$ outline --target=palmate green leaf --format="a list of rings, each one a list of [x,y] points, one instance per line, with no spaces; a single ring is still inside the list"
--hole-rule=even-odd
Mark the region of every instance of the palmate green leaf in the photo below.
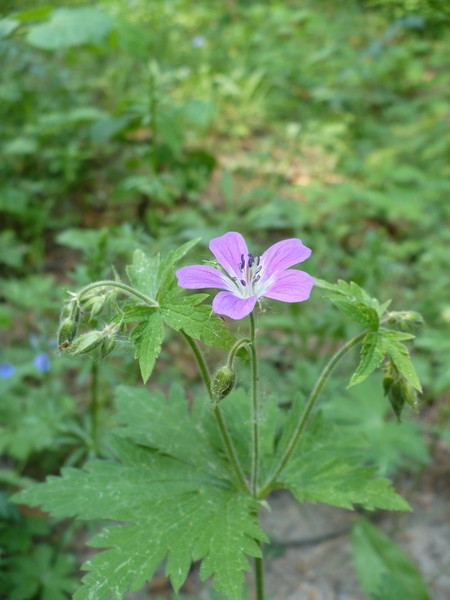
[[[63,469],[61,477],[49,477],[45,483],[33,486],[16,495],[15,501],[43,507],[57,517],[78,516],[83,519],[96,519],[122,521],[127,525],[107,527],[91,541],[94,547],[109,549],[97,555],[83,567],[91,572],[83,580],[84,585],[74,596],[75,600],[91,600],[122,599],[127,591],[140,589],[166,557],[166,570],[176,590],[184,583],[192,560],[204,559],[201,577],[214,576],[214,586],[232,600],[242,600],[243,569],[249,568],[245,555],[260,556],[258,541],[266,539],[257,522],[257,501],[247,493],[238,492],[231,484],[227,471],[203,432],[202,420],[205,414],[200,410],[189,418],[185,400],[179,390],[174,390],[168,403],[161,394],[152,395],[140,391],[134,400],[132,389],[122,388],[118,391],[119,420],[125,424],[122,436],[136,437],[138,445],[130,440],[117,438],[114,444],[117,460],[92,460],[81,470],[71,468]],[[184,451],[176,439],[182,439]],[[185,444],[192,444],[187,453]],[[199,450],[203,444],[208,452]]]
[[[174,266],[199,242],[201,238],[196,238],[184,244],[177,249],[170,252],[164,260],[160,263],[158,274],[159,289],[158,294],[158,300],[160,301],[169,295],[174,286],[177,291],[180,291],[176,283],[174,272]]]
[[[119,430],[119,435],[132,439],[135,443],[150,448],[156,448],[160,452],[184,462],[186,458],[186,448],[189,448],[189,462],[200,467],[208,462],[209,473],[224,480],[229,478],[227,463],[215,451],[216,446],[211,443],[209,433],[203,422],[210,420],[211,414],[209,407],[199,404],[195,409],[195,428],[191,426],[191,417],[183,390],[177,386],[172,386],[168,400],[161,391],[156,391],[150,395],[147,390],[133,387],[119,386],[115,393],[115,404],[117,411],[117,421],[123,426]]]
[[[359,364],[351,379],[348,388],[365,380],[380,364],[383,360],[386,354],[390,356],[396,367],[406,380],[418,391],[422,391],[421,385],[414,367],[410,359],[408,349],[401,342],[415,338],[412,334],[401,332],[381,329],[377,332],[370,332],[365,336],[361,352],[361,359]]]
[[[354,566],[364,592],[372,600],[396,600],[403,598],[410,600],[432,600],[427,587],[416,567],[400,547],[367,520],[360,519],[354,523],[352,531],[352,550]]]
[[[352,320],[364,328],[375,331],[379,328],[379,317],[375,308],[367,306],[361,302],[354,302],[338,299],[332,299],[331,300],[336,307],[344,314]]]
[[[348,387],[358,384],[365,380],[380,364],[384,358],[385,354],[385,347],[384,340],[381,334],[377,332],[370,332],[365,336],[361,351],[361,360],[350,381]]]
[[[363,327],[372,331],[376,331],[379,326],[379,319],[385,312],[391,302],[387,302],[381,305],[377,299],[372,297],[362,288],[353,282],[348,283],[339,279],[337,284],[332,284],[320,279],[316,279],[316,286],[331,293],[325,297],[330,299],[341,312]]]
[[[140,250],[135,250],[132,259],[132,264],[126,267],[126,271],[131,284],[134,288],[151,298],[155,299],[157,294],[158,286],[158,274],[160,263],[160,258],[158,254],[150,257]]]
[[[191,296],[171,299],[173,301],[167,301],[161,308],[161,314],[164,321],[167,325],[178,331],[182,330],[187,334],[196,339],[200,339],[208,345],[224,350],[229,351],[236,339],[224,324],[221,318],[213,313],[210,306],[198,304],[206,297],[204,294],[196,294]]]
[[[375,477],[378,468],[361,466],[361,449],[354,445],[346,445],[337,441],[333,444],[327,445],[302,453],[289,463],[281,477],[282,483],[290,489],[299,502],[308,501],[312,503],[321,502],[344,508],[352,509],[356,503],[368,510],[381,509],[411,511],[408,503],[392,489],[390,480]]]
[[[160,312],[156,310],[148,316],[146,320],[141,322],[131,331],[130,336],[135,345],[136,357],[139,361],[141,373],[144,383],[148,380],[152,372],[155,362],[161,351],[161,347],[164,337],[164,328]]]
[[[421,385],[416,371],[411,361],[407,347],[400,342],[412,339],[416,336],[406,333],[386,330],[381,332],[385,343],[387,353],[388,353],[396,367],[401,374],[414,388],[420,392],[422,392]]]
[[[31,28],[26,37],[26,41],[31,45],[38,48],[48,50],[54,50],[88,44],[97,44],[103,41],[113,28],[113,20],[109,14],[95,7],[56,8],[52,13],[48,22],[39,24]]]

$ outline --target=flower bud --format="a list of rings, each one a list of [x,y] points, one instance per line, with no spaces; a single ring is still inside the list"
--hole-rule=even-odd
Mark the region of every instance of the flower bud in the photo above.
[[[235,384],[236,379],[236,375],[234,370],[227,366],[223,366],[216,374],[212,386],[212,390],[213,400],[215,404],[217,404],[230,393],[233,388]]]
[[[414,389],[400,374],[388,372],[383,379],[383,386],[385,395],[387,395],[392,408],[399,422],[401,419],[401,414],[404,407],[405,403],[413,408],[417,408],[417,396]]]
[[[58,332],[58,349],[63,349],[68,347],[76,336],[78,325],[77,321],[69,318],[65,318],[60,324]]]
[[[102,342],[104,338],[101,331],[94,330],[81,335],[75,339],[71,346],[71,350],[72,354],[85,354],[90,352],[99,346]]]
[[[386,321],[387,324],[396,326],[400,329],[404,331],[415,331],[418,327],[424,323],[423,317],[420,313],[413,311],[396,311],[388,313]]]
[[[116,346],[116,342],[114,338],[115,337],[109,336],[105,338],[104,338],[101,344],[100,349],[101,358],[105,358],[107,356],[114,350]]]
[[[63,349],[69,347],[76,335],[81,314],[77,301],[74,299],[64,305],[61,311],[60,323],[58,331],[58,349]]]

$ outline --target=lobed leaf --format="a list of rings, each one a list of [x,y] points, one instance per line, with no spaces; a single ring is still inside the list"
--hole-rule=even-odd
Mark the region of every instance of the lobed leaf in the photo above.
[[[158,288],[159,286],[158,299],[160,300],[166,297],[169,293],[172,287],[174,286],[178,289],[176,285],[174,273],[174,265],[178,262],[199,242],[201,238],[196,238],[184,244],[177,249],[169,252],[166,258],[160,264],[158,272]]]
[[[150,257],[140,250],[135,250],[132,259],[132,264],[126,267],[126,271],[131,284],[134,288],[151,298],[156,298],[158,287],[158,275],[160,264],[160,260],[159,255],[157,255]]]
[[[144,383],[146,383],[152,372],[155,362],[161,351],[161,347],[164,337],[164,329],[162,319],[159,311],[154,311],[153,314],[149,315],[146,321],[142,321],[131,331],[130,336],[133,340],[135,344],[136,354],[136,359],[138,357],[141,373]]]
[[[384,358],[385,354],[385,347],[383,338],[381,334],[377,332],[370,332],[365,336],[361,351],[361,359],[357,368],[353,374],[349,383],[348,388],[365,380],[380,364]]]
[[[391,510],[411,510],[408,503],[392,489],[390,480],[375,477],[377,468],[361,466],[360,448],[340,443],[336,443],[321,447],[302,453],[287,466],[282,477],[283,483],[291,490],[298,501],[321,502],[344,508],[352,509],[356,503],[369,510],[377,508]]]
[[[427,587],[419,572],[403,550],[367,520],[360,519],[353,524],[352,535],[352,550],[355,569],[365,594],[372,600],[396,600],[400,598],[415,600],[432,600]]]
[[[213,313],[210,306],[202,305],[198,305],[198,294],[168,302],[161,307],[161,314],[165,323],[177,331],[182,330],[195,339],[200,339],[208,345],[227,351],[231,349],[236,340],[229,330],[224,324],[221,318]]]

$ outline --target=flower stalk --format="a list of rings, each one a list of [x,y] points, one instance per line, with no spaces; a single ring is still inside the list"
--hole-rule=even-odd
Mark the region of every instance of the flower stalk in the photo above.
[[[220,407],[215,401],[212,388],[211,377],[204,357],[198,345],[194,339],[182,330],[181,331],[192,350],[195,357],[203,380],[212,404],[213,409],[213,413],[221,433],[228,456],[239,484],[240,489],[244,490],[248,490],[248,485],[243,471],[239,461],[238,455],[222,414]]]
[[[316,403],[321,391],[333,369],[342,358],[348,352],[362,341],[366,335],[366,330],[364,332],[354,337],[336,352],[324,368],[317,381],[306,404],[303,414],[294,431],[278,464],[271,475],[268,480],[260,491],[258,497],[262,499],[270,492],[278,477],[288,462],[306,426],[312,411]]]

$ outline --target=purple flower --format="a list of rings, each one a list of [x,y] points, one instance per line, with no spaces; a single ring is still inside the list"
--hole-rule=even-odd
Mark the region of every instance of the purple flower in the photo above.
[[[298,239],[289,239],[274,244],[259,257],[249,253],[245,240],[239,233],[229,232],[210,241],[209,247],[223,270],[204,265],[186,266],[176,272],[179,286],[187,289],[216,288],[227,291],[219,292],[213,300],[212,308],[217,314],[224,315],[236,320],[242,319],[252,312],[259,298],[265,297],[287,302],[300,302],[308,299],[315,280],[308,274],[302,271],[286,269],[307,259],[312,252]]]
[[[1,363],[0,366],[0,378],[3,379],[8,379],[13,376],[17,368],[13,365],[8,363]]]
[[[36,355],[33,361],[34,366],[41,372],[44,373],[50,370],[51,367],[48,355],[46,352],[41,352],[40,354]]]

